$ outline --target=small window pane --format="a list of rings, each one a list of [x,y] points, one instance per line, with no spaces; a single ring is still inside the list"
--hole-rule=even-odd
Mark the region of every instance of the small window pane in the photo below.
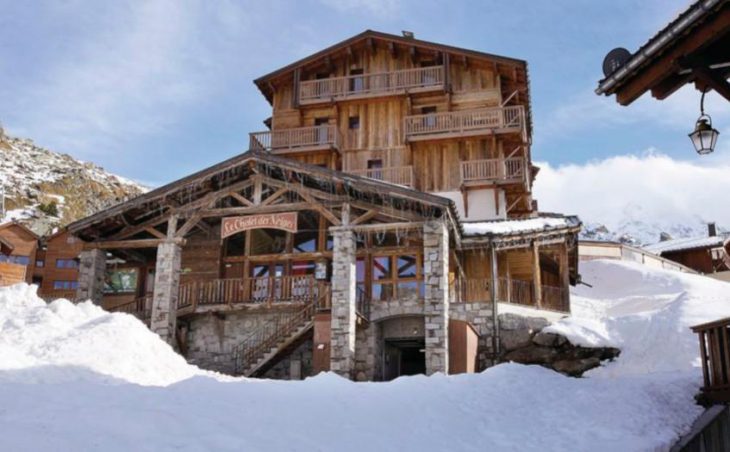
[[[393,285],[389,283],[385,284],[373,283],[372,286],[372,299],[376,301],[389,301],[393,299]]]
[[[365,280],[365,272],[366,269],[365,264],[365,260],[362,258],[358,258],[356,262],[356,281],[359,282],[364,282]]]
[[[416,256],[398,256],[397,263],[398,267],[397,269],[399,278],[411,278],[417,276],[417,261]]]
[[[373,260],[373,279],[376,280],[389,279],[392,277],[391,266],[391,262],[390,257],[374,257]]]

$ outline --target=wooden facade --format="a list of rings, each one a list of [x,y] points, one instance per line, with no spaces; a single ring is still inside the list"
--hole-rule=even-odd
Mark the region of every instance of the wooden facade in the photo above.
[[[245,375],[262,375],[281,356],[309,340],[314,370],[327,370],[341,326],[335,302],[335,271],[352,271],[357,335],[379,321],[377,316],[392,306],[407,306],[412,315],[425,318],[430,274],[440,262],[449,283],[448,298],[452,305],[474,304],[484,312],[502,302],[565,313],[570,311],[568,286],[577,279],[577,234],[581,224],[571,216],[555,227],[474,236],[465,232],[466,221],[523,222],[538,217],[530,191],[536,170],[530,162],[530,110],[526,62],[369,31],[259,79],[255,83],[272,105],[271,130],[251,133],[249,151],[70,225],[69,231],[82,240],[82,259],[91,269],[99,259],[106,259],[106,281],[98,297],[91,276],[80,283],[80,290],[109,309],[136,314],[183,352],[190,351],[201,324],[214,317],[218,334],[231,316],[272,316],[232,345],[221,345],[231,356],[233,367],[222,370]],[[484,348],[485,338],[471,324],[461,322],[454,338],[455,371],[475,371],[485,366],[475,362],[476,348]],[[446,238],[446,249],[434,251],[424,238],[434,223]],[[417,355],[422,338],[403,342],[397,338],[405,356]],[[351,234],[355,249],[334,242],[339,233]],[[352,267],[342,264],[344,250],[351,250]],[[374,378],[373,364],[364,373]],[[220,333],[220,345],[230,335]]]

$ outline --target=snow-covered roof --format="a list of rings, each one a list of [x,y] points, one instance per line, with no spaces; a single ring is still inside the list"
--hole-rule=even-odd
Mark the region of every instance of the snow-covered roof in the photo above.
[[[644,247],[646,250],[656,254],[660,254],[667,252],[677,251],[701,248],[705,248],[722,246],[727,237],[721,236],[707,236],[703,237],[698,237],[674,239],[663,241],[650,245]]]
[[[502,235],[541,232],[559,229],[575,227],[580,225],[578,218],[574,216],[538,216],[540,217],[511,220],[498,220],[479,222],[463,222],[462,225],[465,236]]]

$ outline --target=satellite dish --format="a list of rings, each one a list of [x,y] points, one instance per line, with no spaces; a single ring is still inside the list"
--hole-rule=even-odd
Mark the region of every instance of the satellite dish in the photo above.
[[[625,64],[632,55],[627,49],[618,47],[612,50],[608,53],[604,59],[603,64],[603,74],[607,77],[618,69]]]

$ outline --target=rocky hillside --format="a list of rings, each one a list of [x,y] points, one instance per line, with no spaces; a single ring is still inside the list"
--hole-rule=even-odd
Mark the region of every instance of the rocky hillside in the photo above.
[[[11,220],[17,220],[25,224],[39,234],[45,234],[58,226],[62,226],[112,205],[143,193],[146,189],[138,184],[110,173],[92,163],[81,162],[66,154],[57,153],[35,145],[32,140],[7,136],[0,126],[0,186],[5,188],[5,212],[0,212],[0,223]]]

